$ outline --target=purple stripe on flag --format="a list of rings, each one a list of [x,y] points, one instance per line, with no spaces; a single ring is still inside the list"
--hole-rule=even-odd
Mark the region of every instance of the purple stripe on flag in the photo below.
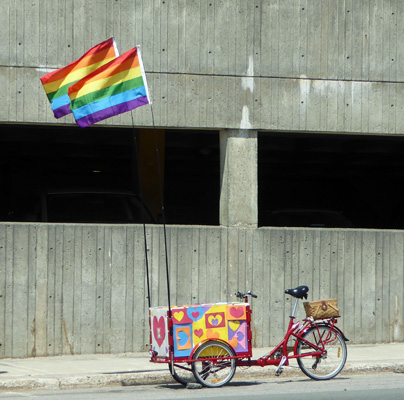
[[[70,107],[70,103],[65,105],[64,105],[54,110],[53,110],[55,118],[60,118],[71,113]]]
[[[138,107],[145,105],[149,103],[147,96],[142,96],[127,102],[116,105],[86,116],[76,120],[76,122],[79,126],[83,128],[108,118],[130,111]]]

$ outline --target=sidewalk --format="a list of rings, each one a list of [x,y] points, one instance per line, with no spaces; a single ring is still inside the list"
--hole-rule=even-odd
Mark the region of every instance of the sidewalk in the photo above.
[[[129,354],[106,355],[88,355],[66,356],[20,359],[0,359],[0,393],[5,391],[29,389],[47,389],[51,390],[65,388],[99,387],[109,385],[126,386],[148,384],[177,384],[170,375],[167,364],[160,364],[150,363],[148,353],[127,353]],[[348,345],[348,359],[342,374],[393,372],[404,373],[404,343],[399,344],[357,345]],[[234,379],[239,380],[266,379],[275,377],[275,367],[252,367],[247,369],[239,369]],[[298,368],[286,367],[282,376],[305,376]],[[254,349],[253,358],[257,358],[267,353],[269,348]]]

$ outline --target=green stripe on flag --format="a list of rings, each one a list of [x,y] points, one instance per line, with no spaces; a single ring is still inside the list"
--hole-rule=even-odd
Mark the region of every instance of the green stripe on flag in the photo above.
[[[140,87],[144,86],[144,84],[142,76],[116,84],[109,87],[98,90],[77,98],[72,101],[70,106],[71,110],[77,109],[83,106],[108,97],[134,89]]]
[[[71,85],[75,83],[76,82],[71,82],[67,84],[60,87],[57,91],[50,93],[47,94],[48,99],[52,102],[54,99],[66,94],[68,94],[68,89]]]

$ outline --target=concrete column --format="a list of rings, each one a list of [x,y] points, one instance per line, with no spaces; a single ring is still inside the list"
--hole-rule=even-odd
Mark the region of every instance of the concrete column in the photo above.
[[[258,178],[257,167],[258,163],[257,146],[257,131],[247,130],[221,130],[220,135],[221,169],[220,219],[220,225],[230,227],[257,227],[258,223]]]

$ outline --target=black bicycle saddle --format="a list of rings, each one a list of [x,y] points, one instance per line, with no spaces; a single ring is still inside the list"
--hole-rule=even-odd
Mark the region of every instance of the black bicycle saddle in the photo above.
[[[309,290],[308,286],[300,286],[294,289],[289,289],[285,290],[285,293],[299,299],[303,299],[303,298],[307,299],[308,295],[307,294]]]

